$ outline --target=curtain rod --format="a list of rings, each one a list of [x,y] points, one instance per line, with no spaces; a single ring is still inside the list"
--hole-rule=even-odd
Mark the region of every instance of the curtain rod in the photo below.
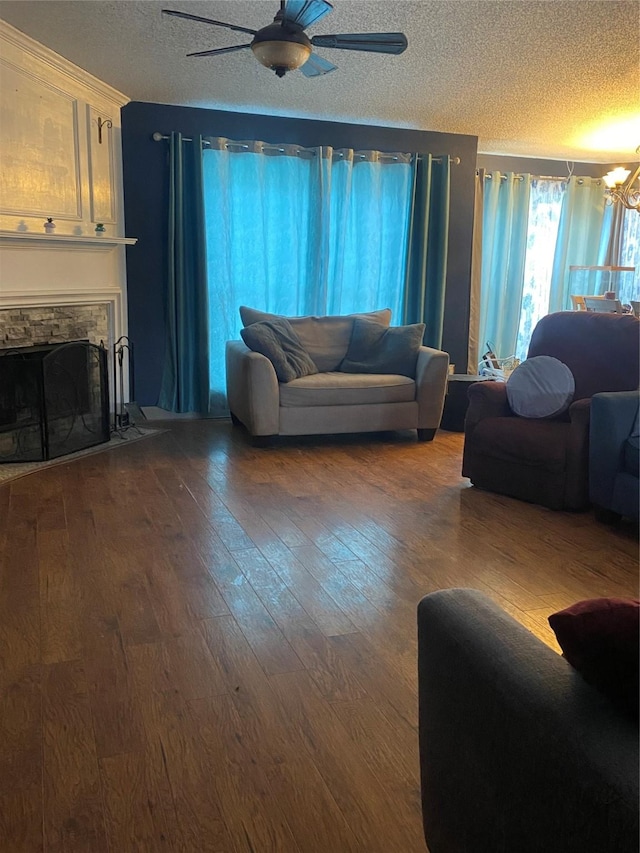
[[[159,132],[154,132],[152,135],[152,140],[157,142],[171,139],[170,135],[164,135]],[[182,142],[193,142],[193,138],[182,137]],[[206,146],[211,145],[206,139],[202,139],[202,144]]]
[[[152,135],[152,139],[157,142],[170,139],[170,136],[159,132],[154,132]],[[461,162],[461,158],[457,156],[451,158],[451,165],[459,165]],[[442,162],[443,158],[442,156],[433,156],[431,161],[438,162]],[[229,144],[247,148],[248,146],[241,143],[230,141]],[[192,142],[194,138],[182,137],[182,142]],[[284,149],[276,145],[266,147],[272,147],[272,149],[284,151]],[[210,146],[210,143],[205,139],[202,140],[204,146]]]
[[[562,177],[558,176],[540,175],[531,175],[533,179],[541,180],[568,181],[571,175]],[[513,176],[520,181],[524,180],[525,175],[517,173]],[[484,179],[492,180],[492,176],[489,172],[484,175]],[[509,177],[505,174],[500,175],[501,180],[505,180]],[[584,183],[583,178],[579,178],[577,183],[581,184]],[[476,176],[479,176],[481,170],[476,170]],[[602,179],[598,178],[599,182]]]

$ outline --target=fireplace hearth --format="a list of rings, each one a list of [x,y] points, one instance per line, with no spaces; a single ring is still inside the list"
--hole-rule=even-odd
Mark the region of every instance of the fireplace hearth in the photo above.
[[[87,341],[73,341],[68,343],[43,345],[0,350],[0,462],[45,461],[108,441],[110,436],[107,350]]]

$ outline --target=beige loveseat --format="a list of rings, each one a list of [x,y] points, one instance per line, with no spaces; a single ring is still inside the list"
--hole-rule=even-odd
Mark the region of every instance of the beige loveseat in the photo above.
[[[273,365],[267,357],[251,350],[241,341],[228,341],[226,345],[226,377],[228,402],[234,424],[242,423],[259,445],[275,435],[289,436],[416,429],[420,440],[431,441],[440,423],[446,390],[449,357],[447,353],[423,346],[419,349],[414,377],[392,374],[342,373],[338,369],[348,350],[355,317],[390,325],[391,311],[387,309],[367,314],[287,318],[320,372],[279,384]],[[274,319],[274,315],[242,307],[240,313],[245,327],[257,322]]]

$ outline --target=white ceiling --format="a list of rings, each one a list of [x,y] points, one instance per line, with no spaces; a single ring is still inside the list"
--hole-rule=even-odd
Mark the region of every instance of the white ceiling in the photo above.
[[[280,79],[258,64],[249,50],[210,58],[185,58],[185,52],[245,43],[251,39],[244,34],[161,15],[161,8],[177,9],[257,29],[271,22],[279,0],[22,0],[0,3],[0,17],[135,100],[291,116],[311,117],[478,135],[480,152],[600,162],[632,160],[640,138],[640,52],[638,0],[582,0],[539,2],[514,0],[334,0],[334,11],[309,29],[309,34],[385,31],[404,31],[410,47],[399,57],[318,48],[316,52],[338,65],[338,70],[322,78],[306,79],[299,71]]]

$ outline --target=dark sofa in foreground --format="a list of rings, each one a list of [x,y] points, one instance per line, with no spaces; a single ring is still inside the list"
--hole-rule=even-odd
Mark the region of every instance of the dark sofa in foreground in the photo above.
[[[639,832],[638,809],[638,727],[588,684],[565,661],[477,590],[453,589],[431,593],[418,606],[420,757],[424,830],[430,853],[637,853]]]

